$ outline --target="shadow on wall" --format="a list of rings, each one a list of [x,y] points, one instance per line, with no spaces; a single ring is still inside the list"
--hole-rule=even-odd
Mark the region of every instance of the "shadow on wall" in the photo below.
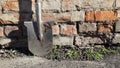
[[[33,15],[32,6],[32,0],[18,0],[19,4],[19,15],[20,13],[19,20],[20,22],[29,21],[33,20],[32,19],[32,13]]]
[[[9,33],[6,37],[11,38],[15,38],[13,39],[17,40],[11,43],[10,44],[11,47],[27,47],[28,43],[27,38],[27,30],[25,26],[24,25],[24,21],[32,21],[32,17],[33,13],[32,8],[32,0],[18,0],[19,8],[19,20],[18,25],[14,25],[19,28],[17,29],[19,30],[14,30]]]

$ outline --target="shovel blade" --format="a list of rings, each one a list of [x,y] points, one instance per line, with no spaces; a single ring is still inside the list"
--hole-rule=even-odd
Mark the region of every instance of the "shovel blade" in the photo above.
[[[27,29],[28,41],[28,47],[31,53],[32,53],[37,56],[44,56],[49,53],[52,49],[52,43],[53,45],[52,40],[52,31],[50,28],[48,31],[44,32],[39,32],[42,33],[43,33],[43,39],[39,40],[38,37],[39,37],[38,33],[39,31],[37,25],[36,27],[32,21],[27,21],[29,22],[24,22],[24,26],[25,25]]]

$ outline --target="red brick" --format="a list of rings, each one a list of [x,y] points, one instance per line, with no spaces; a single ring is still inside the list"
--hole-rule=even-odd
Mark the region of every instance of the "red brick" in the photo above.
[[[98,24],[98,32],[109,32],[113,31],[113,24],[111,23],[109,24]]]
[[[52,25],[52,31],[53,35],[59,35],[59,26],[58,25],[54,25],[53,27]]]
[[[35,2],[32,0],[32,2],[29,0],[23,0],[20,4],[18,0],[7,0],[6,2],[2,4],[2,6],[3,12],[7,11],[11,10],[9,11],[14,11],[27,12],[33,12],[31,11],[35,12]]]
[[[87,12],[86,13],[85,20],[88,21],[94,21],[94,16],[95,12],[91,11]]]
[[[75,25],[67,25],[63,24],[65,25],[60,25],[60,33],[64,35],[72,35],[77,34],[77,30]]]
[[[8,1],[6,2],[2,5],[3,11],[6,10],[17,10],[18,11],[19,10],[19,6],[18,2],[12,2]]]
[[[110,20],[114,20],[118,17],[116,17],[116,13],[113,11],[96,11],[95,13],[95,17],[96,21],[103,21]]]

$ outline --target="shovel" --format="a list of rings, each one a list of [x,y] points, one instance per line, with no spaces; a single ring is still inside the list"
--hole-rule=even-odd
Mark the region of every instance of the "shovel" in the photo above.
[[[27,21],[24,22],[24,26],[25,25],[27,29],[28,41],[28,47],[31,53],[32,53],[37,56],[44,56],[49,53],[52,49],[52,44],[53,46],[52,39],[52,32],[51,28],[49,28],[45,26],[44,25],[44,24],[41,20],[41,4],[39,0],[37,0],[36,3],[36,12],[37,22]]]

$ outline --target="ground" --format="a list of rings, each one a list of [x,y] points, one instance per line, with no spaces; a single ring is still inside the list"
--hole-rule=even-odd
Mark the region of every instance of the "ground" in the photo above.
[[[40,57],[20,57],[18,58],[19,57],[12,59],[1,59],[0,61],[1,67],[0,68],[89,68],[87,67],[96,68],[100,68],[104,66],[104,64],[99,64],[98,62],[96,63],[97,62],[83,61],[57,61],[47,60]]]
[[[0,49],[0,68],[120,68],[120,53],[116,54],[108,55],[102,60],[97,60],[87,61],[71,60],[49,60],[45,58],[41,57],[34,56],[27,51],[29,50],[23,49],[18,48],[21,50],[11,49]]]
[[[118,55],[113,55],[108,57],[103,60],[99,61],[69,61],[63,60],[65,61],[61,61],[53,60],[55,61],[51,60],[48,60],[44,58],[33,56],[15,57],[17,58],[0,58],[0,68],[120,68],[120,56],[119,58],[120,54],[116,54]]]

